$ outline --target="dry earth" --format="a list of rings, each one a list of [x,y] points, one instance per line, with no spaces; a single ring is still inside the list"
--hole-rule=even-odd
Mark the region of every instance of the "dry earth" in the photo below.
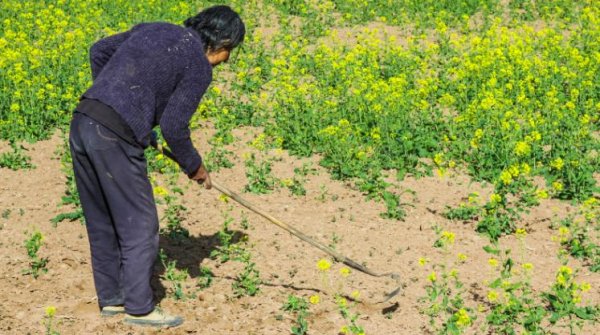
[[[154,284],[158,301],[167,311],[182,315],[186,321],[180,328],[158,330],[132,327],[121,324],[121,317],[103,318],[99,316],[91,272],[89,249],[85,227],[77,222],[61,222],[55,229],[49,222],[53,216],[71,209],[58,206],[65,189],[65,178],[55,152],[63,143],[58,133],[50,139],[26,146],[37,168],[29,171],[0,170],[0,213],[10,209],[9,217],[0,219],[0,334],[39,334],[44,332],[43,319],[47,305],[57,307],[56,328],[61,334],[288,334],[294,319],[280,309],[290,293],[305,297],[319,293],[322,302],[310,306],[309,334],[337,334],[344,323],[333,301],[333,291],[325,285],[315,266],[322,253],[246,210],[251,228],[247,231],[249,248],[265,283],[256,297],[233,298],[231,284],[241,268],[237,262],[220,263],[207,257],[218,242],[216,235],[223,222],[222,214],[230,204],[237,222],[241,216],[241,207],[220,201],[216,190],[207,191],[180,178],[179,183],[185,189],[184,204],[190,210],[183,224],[193,236],[186,242],[179,246],[162,237],[161,244],[170,258],[178,261],[178,266],[188,268],[191,278],[186,281],[186,293],[194,292],[199,265],[208,266],[215,274],[214,284],[191,299],[177,302],[164,294],[169,283],[159,278],[164,269],[157,264]],[[457,268],[467,288],[464,298],[468,306],[477,309],[477,304],[485,304],[486,289],[483,282],[492,278],[487,255],[481,248],[489,243],[474,231],[474,225],[449,221],[437,214],[447,206],[456,206],[471,192],[479,192],[484,198],[490,193],[490,187],[471,182],[464,176],[409,178],[398,184],[400,188],[415,191],[405,199],[413,203],[404,222],[381,219],[382,204],[368,201],[348,184],[332,180],[318,164],[318,158],[300,159],[288,156],[285,152],[270,152],[280,161],[274,162],[273,173],[277,178],[289,178],[303,162],[312,162],[319,174],[308,177],[306,197],[294,197],[283,187],[268,195],[243,194],[248,200],[326,244],[335,241],[335,249],[379,272],[393,271],[401,273],[403,288],[401,294],[388,303],[379,305],[359,304],[353,309],[362,314],[358,322],[370,334],[427,334],[428,318],[419,312],[423,306],[417,300],[424,296],[430,264],[452,261],[458,252],[466,253],[468,260]],[[534,264],[532,284],[537,292],[548,289],[560,264],[556,256],[559,247],[550,239],[555,232],[549,227],[551,222],[575,210],[566,203],[546,200],[518,224],[528,228],[524,258]],[[247,143],[256,133],[255,129],[235,130],[238,140],[230,147],[236,156],[234,168],[211,175],[234,190],[242,190],[246,182],[242,156],[249,150]],[[24,244],[25,232],[38,229],[46,236],[39,255],[50,258],[49,271],[36,280],[21,273],[29,264]],[[386,279],[373,279],[354,270],[344,285],[344,292],[361,291],[361,299],[372,301],[394,288],[394,283]],[[590,282],[592,287],[583,301],[600,304],[600,277],[572,259],[570,266],[580,269],[576,280]],[[432,247],[435,240],[434,225],[456,233],[456,242],[449,256]],[[207,128],[194,131],[194,140],[204,149],[211,130]],[[506,237],[500,242],[519,256],[519,242],[513,237]],[[580,334],[600,333],[600,326],[587,324]],[[331,278],[339,278],[340,263],[332,267]],[[425,256],[431,263],[425,267],[420,267],[417,260]],[[567,333],[565,328],[553,328],[560,333]],[[483,333],[474,326],[471,334]],[[2,143],[0,152],[7,150],[7,145]],[[481,327],[483,316],[475,324]],[[243,231],[236,223],[234,230]]]

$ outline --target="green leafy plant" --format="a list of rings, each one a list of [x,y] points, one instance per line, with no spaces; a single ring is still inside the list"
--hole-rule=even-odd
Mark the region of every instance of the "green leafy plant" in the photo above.
[[[65,193],[61,198],[60,206],[73,206],[74,208],[71,212],[61,213],[50,220],[53,226],[56,227],[58,223],[66,220],[71,221],[79,220],[83,225],[85,222],[83,212],[80,201],[79,195],[75,181],[74,171],[73,171],[71,155],[66,137],[63,140],[63,146],[58,153],[60,157],[61,165],[61,170],[66,174],[66,188]]]
[[[459,279],[459,273],[456,266],[462,262],[460,259],[452,263],[451,267],[447,264],[451,247],[454,245],[455,238],[455,234],[449,231],[445,231],[438,227],[434,227],[437,238],[433,246],[442,250],[444,261],[440,263],[436,263],[432,264],[431,271],[427,278],[428,283],[425,287],[426,295],[418,300],[426,305],[422,311],[429,317],[429,322],[433,332],[440,334],[450,334],[454,335],[461,334],[471,325],[475,317],[473,311],[465,305],[463,297],[465,290],[463,282]],[[424,258],[418,261],[423,267],[427,262]]]
[[[291,330],[291,335],[304,335],[308,334],[308,323],[306,319],[308,315],[308,311],[309,307],[307,300],[301,297],[299,297],[292,295],[288,295],[287,302],[283,305],[282,309],[291,313],[295,315],[296,317],[295,325],[292,325]]]
[[[170,283],[170,287],[168,291],[170,295],[172,295],[175,300],[184,300],[189,296],[184,292],[183,285],[185,281],[188,277],[188,273],[187,269],[182,270],[178,270],[176,266],[178,261],[173,260],[168,262],[167,256],[162,249],[159,253],[159,258],[164,268],[164,274],[160,277]]]
[[[244,265],[242,272],[237,275],[232,285],[234,296],[237,298],[244,296],[253,296],[257,294],[260,290],[260,286],[262,282],[259,271],[256,268],[256,264],[251,261],[251,256],[249,252],[245,251],[237,255],[235,259],[238,261],[243,263]]]
[[[24,245],[27,251],[29,258],[29,269],[24,270],[24,274],[32,275],[36,280],[40,274],[48,271],[47,267],[46,267],[49,261],[48,257],[39,257],[38,253],[43,243],[44,238],[42,233],[36,230],[37,231],[32,232],[29,236],[25,241]]]
[[[340,333],[345,334],[361,335],[365,333],[364,328],[357,323],[361,315],[357,312],[353,312],[352,309],[355,306],[356,302],[349,303],[347,299],[337,294],[335,298],[338,310],[341,315],[348,324],[341,328]]]
[[[210,257],[214,259],[219,259],[223,263],[228,261],[234,258],[244,250],[236,243],[234,243],[234,232],[229,229],[230,225],[234,222],[234,218],[230,214],[232,208],[228,206],[228,209],[222,213],[224,220],[221,230],[216,234],[219,240],[219,245],[215,249],[210,252]]]
[[[54,319],[56,312],[56,307],[52,306],[49,306],[45,308],[45,314],[43,322],[44,323],[45,331],[45,335],[60,335],[60,334],[54,327]]]
[[[0,168],[8,168],[12,170],[28,169],[32,169],[36,167],[31,163],[31,158],[23,153],[25,149],[20,145],[17,145],[14,141],[10,141],[12,152],[6,152],[0,155]]]
[[[196,282],[196,286],[200,288],[201,290],[210,287],[213,281],[214,275],[214,274],[209,268],[204,266],[200,266],[199,269],[199,274]]]
[[[600,314],[600,308],[597,306],[580,306],[582,294],[590,289],[590,284],[586,283],[577,284],[574,280],[573,270],[567,266],[561,266],[556,275],[556,279],[549,291],[542,294],[544,300],[548,303],[550,316],[549,320],[553,325],[566,318],[567,326],[571,334],[575,334],[575,326],[581,329],[584,320],[598,321]]]
[[[245,162],[246,170],[246,175],[248,182],[244,189],[247,192],[258,194],[264,194],[269,193],[275,188],[276,180],[271,174],[271,161],[265,160],[260,163],[257,163],[255,155],[251,154]]]
[[[187,208],[181,204],[177,203],[177,199],[175,196],[167,195],[164,198],[166,202],[167,206],[162,219],[164,221],[167,223],[166,227],[161,229],[161,232],[167,234],[168,237],[174,241],[179,242],[179,243],[189,238],[189,232],[181,223],[185,216],[187,212]]]
[[[499,276],[491,281],[488,285],[490,289],[487,294],[490,310],[486,318],[489,327],[492,332],[502,334],[518,334],[520,327],[529,334],[547,334],[546,330],[542,327],[542,323],[547,314],[546,310],[537,298],[531,286],[531,272],[534,266],[530,263],[522,263],[519,277],[514,276],[516,264],[510,256],[510,249],[502,251],[496,246],[487,246],[484,250],[492,255],[489,262],[493,270],[500,268]],[[521,236],[522,244],[521,253],[525,255],[524,236]],[[500,260],[495,258],[500,256]]]

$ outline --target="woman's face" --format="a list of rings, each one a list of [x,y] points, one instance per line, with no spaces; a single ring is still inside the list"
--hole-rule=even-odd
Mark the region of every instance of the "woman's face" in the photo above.
[[[227,62],[227,59],[228,61],[230,55],[230,51],[226,49],[220,49],[213,51],[214,50],[209,50],[206,54],[208,60],[210,64],[214,67],[218,65],[223,62]]]

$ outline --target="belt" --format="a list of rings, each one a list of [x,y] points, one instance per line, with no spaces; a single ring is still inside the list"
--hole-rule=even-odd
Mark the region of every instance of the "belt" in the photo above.
[[[118,113],[111,107],[98,100],[94,99],[83,98],[76,108],[76,112],[84,114],[98,122],[112,131],[129,143],[133,145],[140,146],[136,139],[134,132]]]

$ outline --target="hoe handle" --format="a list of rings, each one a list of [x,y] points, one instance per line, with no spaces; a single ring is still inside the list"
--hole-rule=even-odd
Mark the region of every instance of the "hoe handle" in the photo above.
[[[343,263],[354,269],[371,276],[376,277],[390,277],[398,283],[400,279],[399,275],[395,273],[377,273],[349,258],[339,253],[322,243],[317,241],[290,225],[285,223],[259,208],[258,208],[237,194],[221,184],[217,181],[211,180],[212,186],[219,191],[243,206],[260,215],[279,227],[285,230],[291,234],[319,249],[332,257],[338,261]],[[176,161],[172,153],[168,150],[157,144],[156,149],[164,155]],[[386,295],[382,303],[388,300],[399,293],[400,287]]]

